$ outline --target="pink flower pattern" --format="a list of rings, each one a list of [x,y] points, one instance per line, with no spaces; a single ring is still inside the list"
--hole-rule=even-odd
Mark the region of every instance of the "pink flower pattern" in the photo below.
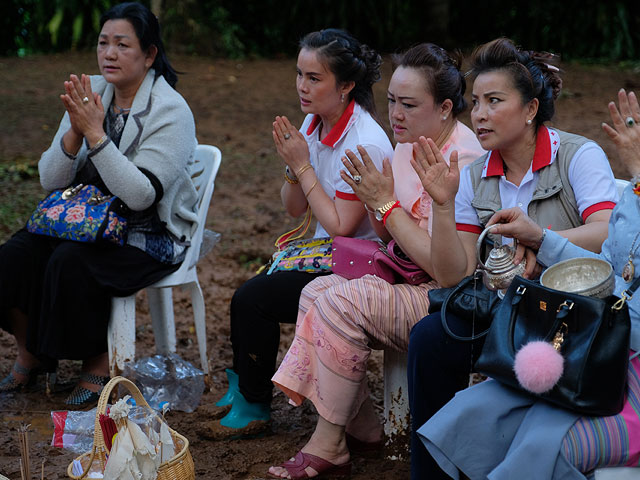
[[[68,209],[65,217],[65,221],[72,223],[80,223],[84,220],[86,207],[80,205],[76,205]]]
[[[61,205],[54,205],[54,206],[46,210],[46,217],[51,219],[55,221],[59,219],[60,213],[64,212],[64,207]]]

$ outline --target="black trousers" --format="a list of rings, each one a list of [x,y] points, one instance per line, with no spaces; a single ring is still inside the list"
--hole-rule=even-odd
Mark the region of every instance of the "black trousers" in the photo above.
[[[473,342],[463,342],[455,340],[446,334],[442,326],[440,311],[424,318],[413,327],[410,334],[408,357],[408,382],[411,417],[411,478],[415,480],[422,479],[437,480],[450,478],[439,467],[427,450],[417,434],[417,430],[425,423],[459,391],[467,387],[473,362],[478,358],[484,343],[484,337]],[[447,313],[447,322],[452,331],[461,336],[470,336],[472,332],[471,321]]]
[[[281,271],[268,275],[262,273],[244,283],[235,293],[232,299],[230,312],[231,332],[231,339],[233,351],[233,370],[239,375],[239,389],[247,401],[255,403],[271,403],[273,385],[271,379],[275,372],[280,336],[280,323],[296,324],[300,294],[304,287],[315,278],[326,273],[288,272]]]
[[[180,266],[161,263],[140,249],[130,246],[119,247],[114,245],[81,243],[33,234],[21,229],[0,247],[0,327],[11,332],[8,314],[10,310],[17,309],[28,316],[27,350],[42,359],[66,359],[85,360],[107,351],[107,329],[113,296],[128,296],[159,280]]]

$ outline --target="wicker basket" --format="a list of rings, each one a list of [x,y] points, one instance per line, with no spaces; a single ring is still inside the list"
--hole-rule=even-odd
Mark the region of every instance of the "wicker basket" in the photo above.
[[[110,380],[101,393],[96,412],[94,440],[92,449],[76,458],[83,466],[83,475],[77,476],[72,474],[73,462],[69,464],[67,471],[68,477],[75,480],[86,478],[90,471],[99,472],[105,472],[107,449],[103,437],[99,421],[100,414],[106,414],[107,403],[113,389],[120,384],[127,389],[135,400],[137,405],[148,408],[151,415],[158,415],[148,404],[135,384],[126,378],[119,376]],[[171,459],[160,464],[158,471],[157,480],[195,480],[194,462],[189,451],[189,443],[187,438],[169,428],[175,446],[178,453]]]

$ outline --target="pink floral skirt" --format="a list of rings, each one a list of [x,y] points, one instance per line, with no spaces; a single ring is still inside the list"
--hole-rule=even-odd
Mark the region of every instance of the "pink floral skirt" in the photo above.
[[[409,333],[413,325],[428,314],[428,290],[439,287],[435,281],[415,286],[404,284],[392,285],[372,275],[367,275],[359,279],[349,280],[334,274],[317,278],[306,286],[301,294],[295,338],[272,381],[287,394],[294,405],[300,405],[305,398],[311,400],[322,417],[334,424],[345,425],[357,414],[363,401],[367,398],[366,367],[372,348],[390,348],[400,351],[406,351],[408,347]]]

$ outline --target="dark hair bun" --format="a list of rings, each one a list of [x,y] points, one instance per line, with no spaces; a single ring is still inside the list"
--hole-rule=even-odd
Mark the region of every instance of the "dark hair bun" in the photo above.
[[[559,74],[560,70],[551,63],[557,56],[546,52],[525,51],[518,47],[510,40],[506,38],[499,38],[475,48],[472,59],[472,71],[475,76],[487,72],[495,70],[503,70],[508,72],[512,77],[515,86],[521,94],[526,103],[537,97],[539,105],[535,121],[539,125],[552,118],[555,112],[555,101],[558,97],[562,87],[562,81]]]
[[[424,73],[427,88],[437,104],[442,104],[447,98],[453,102],[452,114],[456,116],[465,110],[467,105],[464,95],[466,88],[466,82],[464,76],[460,70],[463,58],[459,51],[449,53],[442,48],[432,43],[424,43],[413,46],[402,54],[397,54],[392,57],[393,70],[400,67],[414,68]]]

